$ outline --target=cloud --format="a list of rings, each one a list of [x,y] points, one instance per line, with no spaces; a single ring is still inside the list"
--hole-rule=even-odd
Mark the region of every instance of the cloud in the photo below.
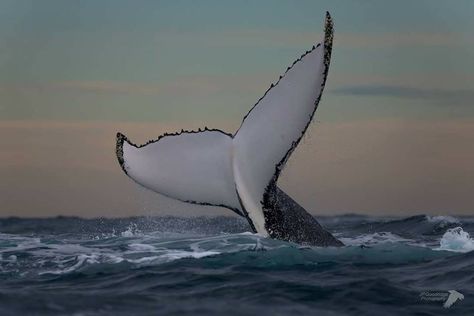
[[[336,31],[335,38],[335,45],[348,48],[365,48],[402,47],[442,47],[465,46],[469,43],[473,43],[471,37],[458,33],[426,32],[394,32],[372,33],[340,32]],[[310,31],[290,31],[253,29],[255,30],[244,30],[225,32],[219,31],[203,33],[196,32],[167,34],[168,38],[178,38],[183,37],[196,39],[199,38],[207,39],[212,38],[211,43],[220,46],[238,46],[247,45],[269,47],[279,47],[298,46],[305,47],[312,43],[319,42],[323,37],[323,33]]]
[[[5,93],[34,94],[35,93],[55,93],[68,92],[98,94],[119,95],[179,95],[214,94],[224,91],[250,92],[264,91],[262,85],[268,83],[269,79],[267,74],[251,74],[247,75],[212,75],[184,76],[160,82],[133,82],[106,80],[80,80],[27,83],[15,83],[11,84],[7,83],[0,84],[0,92]]]
[[[335,36],[336,44],[344,46],[365,48],[370,47],[405,47],[424,46],[429,47],[450,46],[464,46],[469,39],[462,37],[457,33],[447,33],[411,32],[407,33],[393,32],[384,32],[386,33],[372,34],[350,33],[343,33]]]
[[[406,86],[384,85],[355,85],[351,86],[349,85],[331,90],[332,93],[341,95],[364,96],[372,96],[376,97],[379,96],[418,99],[443,100],[444,101],[448,100],[454,102],[462,102],[474,100],[474,90],[462,89],[454,90],[456,89],[438,89],[422,88]]]

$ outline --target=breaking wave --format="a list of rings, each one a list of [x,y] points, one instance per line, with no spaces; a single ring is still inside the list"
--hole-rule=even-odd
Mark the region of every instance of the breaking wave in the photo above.
[[[474,239],[471,238],[469,233],[465,232],[461,227],[457,227],[452,229],[448,229],[442,237],[440,243],[440,247],[437,249],[444,250],[460,252],[469,252],[474,250]]]

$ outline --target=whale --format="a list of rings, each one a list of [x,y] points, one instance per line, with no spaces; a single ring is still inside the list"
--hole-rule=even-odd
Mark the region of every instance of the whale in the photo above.
[[[313,46],[289,66],[279,80],[270,87],[244,117],[240,126],[234,134],[217,129],[206,128],[195,130],[184,130],[174,133],[166,133],[139,146],[119,132],[116,137],[116,156],[121,167],[125,174],[138,184],[157,193],[188,203],[226,208],[245,218],[253,232],[266,237],[311,246],[343,246],[343,243],[322,227],[314,217],[278,186],[278,179],[288,160],[300,142],[313,119],[325,86],[330,64],[333,40],[333,23],[330,14],[326,12],[323,41]]]

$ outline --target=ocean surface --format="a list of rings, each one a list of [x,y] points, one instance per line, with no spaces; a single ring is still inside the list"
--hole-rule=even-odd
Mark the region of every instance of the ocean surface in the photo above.
[[[474,232],[474,217],[427,216],[422,215],[405,218],[381,218],[348,215],[333,217],[317,217],[319,221],[347,245],[341,248],[325,248],[307,247],[264,238],[250,232],[245,220],[231,217],[204,218],[144,217],[121,219],[86,219],[62,217],[46,219],[28,219],[10,218],[0,219],[0,315],[373,315],[474,315]],[[445,299],[436,301],[433,296],[447,294],[452,289],[464,295],[448,308],[443,307]]]

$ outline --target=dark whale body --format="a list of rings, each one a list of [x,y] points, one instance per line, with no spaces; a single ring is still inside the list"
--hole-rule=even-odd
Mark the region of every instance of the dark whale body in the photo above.
[[[316,219],[294,200],[276,185],[270,192],[264,204],[264,214],[269,233],[272,238],[296,243],[306,245],[323,247],[334,246],[341,246],[345,245],[319,224]]]

